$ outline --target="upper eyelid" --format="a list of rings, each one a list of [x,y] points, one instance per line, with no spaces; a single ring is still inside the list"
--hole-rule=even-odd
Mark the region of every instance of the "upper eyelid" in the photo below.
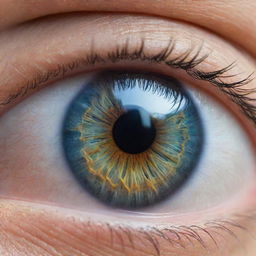
[[[253,42],[253,30],[255,26],[248,26],[248,19],[254,24],[254,20],[253,11],[255,10],[255,6],[252,1],[248,4],[243,4],[242,12],[247,12],[252,14],[246,16],[246,19],[240,19],[241,23],[238,27],[235,17],[242,17],[241,13],[236,10],[239,4],[237,1],[230,1],[226,6],[225,1],[210,1],[211,5],[208,5],[208,1],[198,1],[196,6],[193,1],[176,1],[167,2],[165,1],[158,1],[157,4],[158,8],[154,8],[155,1],[152,1],[153,6],[147,2],[147,4],[143,4],[143,0],[138,1],[143,5],[138,4],[136,9],[134,6],[123,6],[122,1],[115,2],[109,1],[103,1],[100,11],[119,12],[145,13],[148,15],[154,15],[161,16],[173,19],[181,20],[201,26],[223,36],[227,37],[234,42],[238,42],[251,53],[255,55],[255,48],[253,43],[248,44],[249,41]],[[36,10],[36,16],[35,12],[31,12],[31,7],[35,2],[27,0],[25,5],[20,1],[21,5],[17,4],[8,6],[7,1],[1,6],[2,14],[5,14],[11,7],[11,11],[9,16],[2,20],[2,24],[0,24],[0,28],[12,25],[21,22],[45,16],[61,13],[84,11],[98,11],[99,4],[92,1],[87,1],[84,3],[79,2],[77,7],[75,3],[72,7],[67,1],[56,4],[57,2],[50,2],[50,6],[46,3],[49,1],[39,1]],[[223,22],[224,16],[230,13],[233,13],[234,22]],[[212,9],[211,18],[209,21],[208,15],[204,15],[204,11],[205,7]],[[235,31],[245,36],[248,40],[237,37]],[[218,10],[221,9],[222,19],[220,19]],[[18,12],[13,10],[13,8],[17,8]],[[197,19],[198,15],[202,18]],[[187,12],[191,13],[187,16]]]
[[[241,79],[236,80],[229,83],[222,80],[228,77],[228,78],[236,75],[230,75],[230,71],[235,67],[235,62],[223,68],[216,70],[205,72],[197,68],[197,66],[205,61],[211,53],[202,55],[200,54],[203,47],[203,44],[198,47],[192,47],[178,56],[172,57],[172,54],[175,48],[176,40],[171,39],[165,48],[160,49],[159,52],[151,55],[145,53],[145,39],[142,38],[139,46],[131,51],[129,48],[129,40],[127,39],[125,44],[121,47],[117,46],[116,50],[108,52],[107,55],[101,55],[96,52],[92,51],[84,57],[74,60],[67,64],[59,65],[57,69],[51,70],[39,75],[30,81],[14,94],[8,95],[4,101],[0,102],[0,106],[4,106],[10,104],[15,100],[26,95],[31,90],[33,90],[59,76],[64,78],[66,74],[80,67],[99,64],[104,64],[108,62],[115,63],[125,60],[133,61],[137,60],[156,63],[162,63],[172,68],[178,68],[186,71],[193,78],[209,82],[220,89],[223,92],[229,95],[232,101],[234,101],[242,110],[249,119],[256,123],[256,112],[255,99],[249,96],[256,93],[256,88],[249,89],[247,88],[243,88],[243,86],[253,81],[253,73]]]
[[[139,44],[143,38],[148,42],[145,52],[155,56],[168,45],[168,41],[172,38],[177,44],[173,58],[181,56],[190,49],[194,55],[200,45],[204,42],[203,52],[211,53],[205,61],[192,69],[189,74],[200,80],[202,76],[207,77],[208,81],[215,85],[218,79],[209,80],[209,73],[213,74],[217,71],[227,71],[225,80],[235,82],[234,87],[239,85],[252,81],[245,79],[255,68],[255,62],[250,56],[240,51],[227,41],[197,27],[177,21],[170,21],[156,17],[134,15],[132,21],[128,14],[108,15],[93,14],[87,15],[81,14],[77,15],[70,15],[39,20],[29,24],[24,24],[8,32],[6,36],[0,39],[4,47],[0,48],[0,58],[3,63],[8,63],[4,70],[0,87],[0,115],[21,100],[24,95],[32,93],[35,88],[40,88],[63,78],[86,71],[98,69],[96,65],[91,68],[85,60],[87,55],[91,57],[93,50],[101,55],[107,52],[115,52],[118,46],[123,48],[129,38],[129,48],[131,43],[131,52],[134,47],[140,48]],[[244,106],[244,111],[252,120],[255,116],[255,107],[252,102],[253,98],[245,102],[241,96],[236,94],[235,101],[237,105]],[[256,88],[253,82],[244,87],[250,88],[251,95]],[[233,66],[232,73],[227,67],[237,59],[237,65]],[[32,56],[27,66],[23,62],[28,59],[26,55]],[[27,42],[39,42],[27,48]],[[171,74],[175,76],[175,72],[169,64]],[[187,65],[186,61],[181,65],[183,69]],[[17,55],[7,57],[9,52]],[[164,66],[162,60],[161,64],[168,74],[168,70]],[[193,81],[191,85],[201,86]],[[12,43],[8,45],[8,39],[12,39]],[[230,77],[238,73],[238,77]],[[209,86],[206,90],[213,90]],[[197,48],[190,47],[194,44]],[[65,30],[61,29],[65,25]],[[96,26],[93,30],[91,26]],[[45,36],[49,34],[50,38]],[[64,40],[68,42],[63,44]]]

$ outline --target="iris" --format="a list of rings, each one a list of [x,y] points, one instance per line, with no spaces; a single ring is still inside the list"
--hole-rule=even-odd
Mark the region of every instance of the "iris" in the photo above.
[[[133,209],[153,205],[171,196],[191,176],[199,162],[204,143],[203,128],[201,119],[195,104],[180,82],[172,78],[150,73],[114,71],[109,71],[100,74],[87,84],[71,103],[65,116],[63,128],[63,146],[66,158],[71,171],[86,190],[101,201],[112,206],[129,209]]]

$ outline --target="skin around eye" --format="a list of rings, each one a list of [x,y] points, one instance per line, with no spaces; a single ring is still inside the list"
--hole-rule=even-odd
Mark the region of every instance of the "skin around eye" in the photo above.
[[[31,182],[32,186],[36,188],[37,185],[39,187],[37,188],[42,188],[38,185],[42,186],[42,182],[46,182],[43,184],[47,185],[49,180],[45,179],[45,170],[47,170],[47,166],[44,166],[41,171],[40,174],[36,170],[35,166],[33,164],[26,168],[24,169],[28,171],[31,170],[35,170],[35,172],[31,174],[31,172],[26,178],[26,175],[24,175],[25,172],[20,175],[16,175],[16,178],[19,180],[20,184],[25,181],[27,181]],[[25,128],[21,134],[20,133],[21,137],[17,136],[14,142],[16,142],[12,144],[15,145],[15,150],[14,149],[9,151],[16,151],[18,148],[19,150],[18,144],[19,146],[19,141],[25,141],[25,138],[28,138],[31,134],[28,132],[26,131],[31,131],[31,128],[26,130],[26,126],[24,126],[19,123],[20,124],[14,125],[22,129],[22,127]],[[13,74],[13,77],[9,79],[9,82],[11,83],[7,83],[5,77],[3,77],[3,85],[10,85],[6,91],[8,92],[9,88],[14,88],[14,86],[10,86],[15,84],[15,80],[16,78],[16,83],[17,85],[17,81],[26,81],[22,79],[18,79],[18,77],[20,78],[22,77],[15,72],[15,74]],[[238,207],[235,208],[241,208],[235,210],[241,211],[241,209],[247,209],[250,200],[250,207],[252,207],[253,203],[253,201],[250,196],[248,199],[246,196],[246,200],[240,200],[245,204],[242,204]],[[41,189],[38,189],[39,193],[34,195],[35,197],[35,198],[29,200],[36,201],[36,200],[36,196],[38,200],[40,197],[49,200],[50,196],[46,195],[45,190],[43,189],[39,190]],[[65,188],[69,188],[73,187],[74,183],[71,182],[71,176],[68,176],[68,173],[65,180],[65,178],[63,178],[62,182],[63,180],[62,186],[63,184]],[[177,249],[176,247],[175,252],[176,254],[178,250],[181,256],[182,254],[187,255],[192,255],[196,253],[202,249],[196,249],[198,250],[197,252],[193,249],[188,249],[185,251],[181,252],[181,248]],[[228,240],[228,246],[226,246],[225,251],[229,250],[230,249],[230,251],[234,250],[237,248],[237,244]],[[20,159],[24,166],[28,163],[28,159],[31,159],[33,151],[34,150],[31,150],[30,154],[27,155],[27,159],[26,157],[20,157]],[[21,188],[19,192],[20,194],[18,195],[22,195],[22,193],[27,194],[28,197],[31,196],[31,192],[30,194],[28,190],[26,193],[26,187],[27,187],[26,183],[23,183],[23,187]],[[40,65],[41,71],[44,71],[48,69],[46,67],[52,66],[53,68],[53,62],[49,61],[49,63],[44,63],[41,67]],[[28,217],[33,217],[33,215],[31,216],[31,211],[29,214],[29,210],[21,204],[17,204],[23,211],[27,213],[27,217],[30,216]],[[246,60],[244,61],[246,64],[242,69],[247,71],[247,72],[251,69],[253,65],[251,65]],[[36,71],[35,66],[32,68],[31,69],[32,65],[28,65],[28,67],[25,67],[23,71],[28,75],[29,74],[28,70],[32,71],[30,70]],[[56,189],[62,192],[61,189],[57,188],[54,186],[49,186],[49,191],[56,191]],[[225,210],[222,209],[222,216],[228,216],[229,214],[225,207]],[[27,118],[25,123],[30,120],[31,122],[34,120],[32,119],[37,120],[36,115],[31,118]],[[217,213],[215,211],[214,214],[212,213],[208,215],[205,218],[209,220],[210,218],[211,220],[210,216],[213,217],[215,217],[213,215]],[[27,145],[20,145],[20,148],[24,153],[24,148],[28,148]],[[30,111],[24,111],[24,113],[32,113],[36,109],[35,107],[33,111],[30,107],[29,110]],[[48,150],[49,152],[53,150],[53,144],[55,143],[53,143],[49,146]],[[10,173],[3,173],[3,176],[6,178],[10,177]],[[62,193],[60,193],[58,197],[58,200],[62,198],[63,196],[63,194],[68,194],[64,192]],[[25,226],[22,223],[22,228],[24,228],[24,230],[31,231],[31,229],[27,227],[23,227]],[[56,176],[56,172],[52,177],[52,181],[57,181]],[[14,192],[16,188],[16,186],[14,183],[9,187],[12,188]],[[36,60],[34,59],[37,64],[40,62],[40,57],[41,56],[37,55],[38,58]],[[170,245],[169,243],[167,247],[168,248],[166,252],[170,253]],[[25,217],[23,216],[22,218],[22,211],[20,217],[21,218],[16,218],[17,221],[17,219],[21,220]],[[187,224],[191,224],[192,220],[190,219],[188,220],[187,218]],[[70,231],[67,226],[65,226],[64,230],[68,232],[69,231]],[[41,219],[47,220],[47,218],[50,219],[50,216],[46,215],[48,216],[44,219],[41,215]],[[184,224],[184,219],[183,217],[181,222],[180,220],[180,225]],[[63,228],[64,226],[59,223],[58,223],[57,227],[61,227]],[[35,140],[39,134],[37,133],[33,136]],[[41,159],[39,159],[39,163],[43,161],[43,157],[41,154]],[[11,170],[12,169],[10,165],[8,168],[4,168],[2,169],[9,170],[7,169]],[[245,245],[244,236],[245,238],[244,234],[240,236],[243,238],[243,242]],[[36,149],[38,145],[36,144],[38,143],[34,143],[34,149]],[[149,253],[153,251],[155,249],[152,249],[152,243],[150,249]],[[5,164],[10,161],[1,161],[2,165],[3,163]],[[174,220],[175,218],[171,218],[171,223],[174,223]],[[18,61],[18,55],[17,53],[17,58],[18,62],[16,64],[20,61],[21,64],[21,57]],[[80,190],[79,191],[79,192],[81,196],[84,192]],[[211,67],[214,62],[213,60],[209,65]],[[73,252],[74,255],[77,254],[77,250]],[[18,69],[19,71],[21,66],[17,65]],[[91,250],[89,249],[88,249],[80,248],[82,250]],[[204,252],[200,251],[201,255],[204,255]],[[44,123],[45,127],[49,125],[49,124]],[[75,195],[76,192],[73,192],[69,193]],[[6,140],[5,142],[1,144],[4,145],[6,145]],[[57,58],[56,58],[54,63],[57,63]],[[54,139],[55,136],[52,136],[51,139]],[[125,237],[125,243],[128,241]],[[78,54],[78,50],[75,55],[73,52],[74,55],[73,56]],[[217,67],[217,62],[220,63],[217,61],[215,62],[215,63]],[[46,131],[50,132],[51,128]],[[13,161],[11,162],[16,162],[16,164],[18,163],[17,161]],[[53,223],[57,223],[56,219]],[[11,212],[10,208],[9,210],[8,208],[9,213]],[[74,213],[70,214],[73,215],[77,215]],[[7,71],[6,76],[8,76],[8,72]],[[176,222],[178,218],[176,215],[176,217]],[[17,132],[13,132],[13,134],[16,133],[17,135]],[[234,54],[235,52],[236,54],[236,50],[234,50]],[[11,62],[15,59],[9,62],[13,63],[15,62]],[[35,207],[31,205],[31,208]],[[11,209],[15,209],[15,205],[14,207]],[[63,217],[66,214],[62,214]],[[104,229],[101,229],[102,233]],[[49,44],[49,49],[51,48]],[[70,93],[66,93],[69,95],[70,95]],[[25,117],[27,115],[24,115],[24,119]],[[15,119],[13,115],[13,120]],[[102,236],[101,238],[103,240],[104,240]],[[222,253],[221,255],[226,255]],[[230,60],[228,56],[227,59],[229,59]],[[7,198],[11,198],[9,197],[7,196]],[[53,215],[51,216],[54,216],[54,214],[52,213]],[[102,216],[99,218],[103,218]],[[214,59],[216,60],[219,58]],[[10,114],[11,112],[7,113]],[[71,197],[73,196],[68,195]],[[171,231],[175,232],[174,230]],[[37,45],[40,46],[40,44]],[[54,48],[50,49],[53,50],[53,49]],[[233,50],[231,51],[232,53],[233,51]],[[70,52],[68,53],[71,55],[70,53]],[[242,63],[244,62],[242,61],[241,61]],[[61,92],[58,93],[61,94]],[[56,106],[55,106],[56,108],[58,107]],[[60,148],[56,149],[59,150],[59,149]],[[12,173],[13,175],[15,174],[13,173]],[[56,217],[57,219],[59,218],[57,217]],[[167,220],[170,221],[170,219]],[[128,232],[127,229],[126,232]],[[13,32],[12,30],[11,33]],[[25,53],[24,56],[26,55]],[[230,56],[232,55],[231,53]],[[60,57],[59,60],[61,59]],[[50,63],[51,65],[48,64]],[[39,67],[38,65],[37,68]],[[50,111],[45,111],[48,112]],[[22,140],[20,139],[23,138]],[[35,176],[38,175],[40,176]],[[6,185],[8,184],[7,182]],[[75,198],[74,196],[73,199]],[[142,231],[144,230],[139,230]],[[222,243],[217,243],[220,244]],[[231,249],[229,248],[232,248],[232,250]],[[106,249],[101,249],[104,250]],[[213,251],[215,250],[214,248]]]
[[[30,6],[34,4],[32,0],[21,1],[18,5],[15,0],[8,0],[1,3],[0,8],[1,11],[0,16],[5,18],[1,20],[0,28],[5,27],[32,19],[52,14],[83,11],[123,12],[136,13],[144,13],[148,15],[154,15],[187,22],[192,23],[221,35],[226,38],[239,44],[255,55],[255,48],[254,44],[255,38],[255,33],[254,29],[255,25],[254,13],[256,8],[255,2],[248,0],[223,1],[213,0],[198,0],[195,5],[193,1],[169,1],[163,0],[156,2],[154,0],[148,1],[140,0],[130,1],[122,0],[117,2],[112,0],[107,2],[103,0],[98,2],[92,0],[84,2],[71,0],[65,1],[61,0],[57,0],[53,2],[49,0],[42,0],[37,2],[38,8],[31,10]],[[212,18],[210,20],[208,15],[205,11],[206,7]],[[9,17],[5,17],[5,13],[10,13]],[[22,9],[23,12],[15,11]],[[239,20],[239,24],[235,21]],[[245,37],[249,40],[244,40]],[[250,26],[247,24],[253,24]]]

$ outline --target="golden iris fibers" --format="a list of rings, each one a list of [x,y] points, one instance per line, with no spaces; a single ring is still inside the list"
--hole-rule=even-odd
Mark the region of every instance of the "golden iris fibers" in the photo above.
[[[66,158],[72,172],[86,190],[101,201],[112,206],[129,209],[134,209],[155,204],[172,195],[192,174],[200,158],[204,142],[202,122],[196,107],[191,97],[177,80],[156,74],[148,73],[113,71],[109,71],[100,74],[87,84],[71,103],[65,117],[63,128],[63,145]]]

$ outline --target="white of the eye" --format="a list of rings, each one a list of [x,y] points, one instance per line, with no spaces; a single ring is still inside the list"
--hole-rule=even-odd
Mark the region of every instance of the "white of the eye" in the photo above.
[[[209,96],[203,93],[197,91],[190,88],[189,92],[196,104],[203,122],[205,133],[205,145],[201,159],[192,177],[182,189],[178,191],[176,195],[167,202],[164,203],[159,207],[162,212],[179,212],[195,211],[215,206],[221,203],[225,203],[226,200],[231,201],[237,193],[245,191],[252,183],[255,178],[255,169],[256,163],[248,137],[240,126],[237,120],[223,107]]]
[[[0,143],[6,142],[6,136],[10,145],[17,146],[13,142],[20,143],[20,131],[24,132],[27,148],[33,148],[35,152],[29,159],[29,166],[33,165],[33,175],[37,176],[37,172],[42,172],[52,180],[56,181],[56,185],[51,192],[47,191],[47,198],[44,192],[45,187],[29,187],[29,184],[20,190],[16,197],[25,198],[34,196],[33,200],[44,201],[48,203],[56,203],[90,212],[109,210],[83,190],[71,174],[65,162],[61,145],[61,131],[63,119],[70,102],[86,83],[92,75],[83,75],[61,81],[50,87],[35,94],[24,101],[0,119]],[[174,195],[160,204],[150,209],[145,209],[145,212],[162,213],[194,211],[214,206],[229,200],[240,191],[246,190],[246,186],[255,179],[254,169],[256,165],[249,141],[243,130],[229,112],[209,97],[189,88],[190,93],[197,103],[204,122],[206,134],[206,143],[204,153],[198,166],[192,178]],[[0,195],[11,196],[10,186],[11,180],[0,183]],[[9,158],[18,159],[21,151],[12,150]],[[8,152],[0,152],[0,161],[6,156]],[[19,125],[19,133],[15,135],[15,131]],[[18,174],[23,170],[14,170]],[[15,184],[21,186],[24,184]]]

